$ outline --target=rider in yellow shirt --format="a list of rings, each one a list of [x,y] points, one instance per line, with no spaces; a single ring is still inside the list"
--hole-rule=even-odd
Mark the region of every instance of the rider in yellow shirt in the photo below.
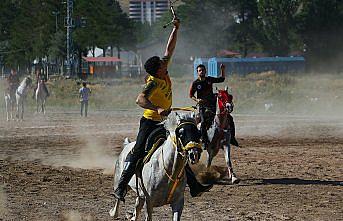
[[[137,161],[145,156],[145,144],[150,133],[161,126],[159,124],[162,120],[162,118],[168,116],[172,103],[172,84],[167,70],[168,64],[176,46],[177,34],[180,23],[178,19],[174,18],[173,22],[174,26],[169,38],[163,59],[157,56],[150,57],[143,66],[148,74],[145,86],[142,92],[138,96],[136,102],[140,107],[144,108],[143,116],[140,121],[140,126],[135,145],[125,160],[124,169],[121,175],[118,186],[114,192],[114,196],[123,202],[127,191],[127,186],[132,177],[135,173]],[[201,185],[196,179],[194,174],[188,165],[186,165],[187,182],[190,188],[191,195],[194,197],[199,196],[202,192],[207,191],[212,187],[212,185],[206,186]]]

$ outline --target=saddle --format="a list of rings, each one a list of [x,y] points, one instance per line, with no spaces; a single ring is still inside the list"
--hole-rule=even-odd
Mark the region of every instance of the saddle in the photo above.
[[[146,163],[150,161],[151,157],[158,148],[159,147],[164,143],[167,138],[167,130],[162,126],[161,126],[152,131],[152,132],[148,137],[145,146],[145,157],[139,161],[137,165],[137,169],[141,170]]]

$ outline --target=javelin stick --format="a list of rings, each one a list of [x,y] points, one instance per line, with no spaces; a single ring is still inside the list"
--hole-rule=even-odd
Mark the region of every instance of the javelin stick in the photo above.
[[[173,16],[173,17],[172,21],[171,21],[163,26],[163,28],[165,28],[170,25],[173,24],[173,20],[177,18],[176,13],[174,9],[171,0],[170,2],[170,9]]]
[[[196,109],[196,107],[192,106],[188,106],[190,107],[175,107],[171,108],[171,111],[195,111]]]

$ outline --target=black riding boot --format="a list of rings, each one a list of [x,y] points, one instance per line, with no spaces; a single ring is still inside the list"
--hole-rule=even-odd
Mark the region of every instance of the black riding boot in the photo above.
[[[231,132],[230,136],[231,134],[230,144],[234,145],[235,146],[239,147],[239,144],[235,137],[235,124],[233,120],[233,118],[229,113],[229,115],[230,121],[229,119],[230,125],[230,134]]]
[[[205,123],[201,123],[201,127],[200,129],[202,142],[204,145],[204,149],[206,150],[208,146],[209,142],[209,141],[206,128]]]
[[[118,185],[117,189],[114,192],[114,197],[124,202],[125,202],[125,199],[124,199],[127,192],[127,186],[132,177],[135,173],[136,167],[136,163],[132,162],[125,162],[125,167],[121,175]]]
[[[198,182],[195,175],[192,170],[188,164],[186,164],[185,169],[187,179],[187,183],[190,189],[190,193],[192,197],[196,197],[201,196],[201,194],[210,190],[213,186],[213,184],[207,185],[203,185]]]

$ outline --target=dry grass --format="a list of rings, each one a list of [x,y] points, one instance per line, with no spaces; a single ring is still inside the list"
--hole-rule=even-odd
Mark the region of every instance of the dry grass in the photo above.
[[[245,76],[229,76],[224,83],[215,85],[219,88],[224,88],[227,84],[234,96],[235,108],[235,113],[265,113],[265,103],[273,103],[273,107],[270,112],[275,113],[294,114],[338,114],[343,111],[343,75],[322,74],[302,75],[299,74],[295,75],[276,74],[272,72],[257,74],[252,74]],[[142,79],[91,79],[89,87],[93,90],[90,100],[90,108],[98,110],[107,110],[130,109],[137,108],[135,101],[137,95],[142,89],[144,82]],[[47,105],[49,107],[68,109],[79,109],[78,89],[80,88],[80,82],[73,80],[57,79],[50,82],[48,86],[51,92],[51,96],[48,100]],[[183,77],[176,77],[172,79],[173,83],[173,106],[186,106],[195,104],[188,97],[188,93],[189,87],[192,81],[192,76],[188,75]],[[34,101],[29,98],[28,103],[33,109]],[[4,99],[0,99],[0,105],[4,107]],[[0,92],[4,89],[2,82],[0,83]]]

